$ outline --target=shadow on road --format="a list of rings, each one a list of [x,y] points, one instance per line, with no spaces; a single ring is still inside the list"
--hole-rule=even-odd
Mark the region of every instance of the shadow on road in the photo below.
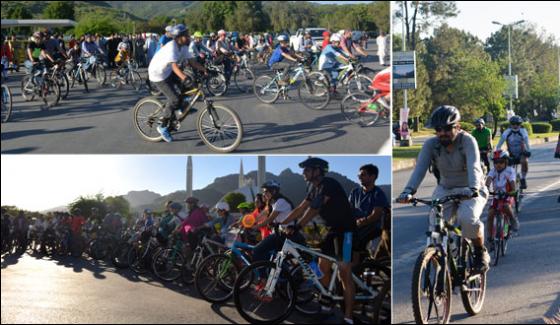
[[[39,135],[59,133],[69,133],[83,131],[95,128],[93,127],[74,127],[76,128],[71,128],[55,130],[36,129],[17,131],[13,131],[5,132],[1,134],[1,139],[2,141],[15,139],[18,138],[30,136]]]

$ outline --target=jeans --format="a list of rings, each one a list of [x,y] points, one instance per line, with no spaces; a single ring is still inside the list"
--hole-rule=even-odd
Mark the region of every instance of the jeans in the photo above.
[[[340,69],[340,65],[335,65],[335,66],[328,68],[324,68],[323,71],[325,71],[330,78],[330,85],[336,89],[337,84],[338,80],[339,73],[341,68]]]
[[[254,248],[253,253],[253,262],[262,261],[267,260],[270,256],[270,252],[276,252],[282,249],[285,239],[287,238],[299,244],[305,244],[305,238],[298,232],[288,237],[284,234],[278,234],[276,233],[272,234],[263,240]]]
[[[162,81],[153,83],[164,95],[166,97],[167,101],[164,107],[162,119],[162,127],[168,127],[170,119],[172,118],[174,111],[180,108],[181,102],[181,98],[177,86],[179,83],[178,79],[174,73],[166,79]]]

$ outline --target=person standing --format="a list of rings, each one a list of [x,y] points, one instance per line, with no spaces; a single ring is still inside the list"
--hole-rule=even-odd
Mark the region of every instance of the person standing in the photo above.
[[[376,40],[376,42],[378,49],[377,53],[379,57],[379,61],[380,65],[385,66],[386,46],[386,39],[385,34],[382,30]]]

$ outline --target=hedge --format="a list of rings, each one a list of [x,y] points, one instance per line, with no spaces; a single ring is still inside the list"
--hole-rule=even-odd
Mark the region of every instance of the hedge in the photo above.
[[[534,133],[542,134],[543,133],[548,133],[552,132],[552,126],[550,123],[542,122],[535,122],[531,124],[533,129]]]
[[[471,132],[475,129],[475,125],[471,123],[462,121],[461,123],[460,121],[461,129],[464,130],[469,133]]]
[[[556,119],[551,121],[550,122],[550,123],[552,126],[553,131],[560,131],[560,119]]]

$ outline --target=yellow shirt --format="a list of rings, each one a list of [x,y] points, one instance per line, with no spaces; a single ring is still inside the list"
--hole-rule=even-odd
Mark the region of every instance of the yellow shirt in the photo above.
[[[124,50],[120,50],[115,58],[115,62],[118,63],[124,62],[129,60],[129,55],[128,51]]]

